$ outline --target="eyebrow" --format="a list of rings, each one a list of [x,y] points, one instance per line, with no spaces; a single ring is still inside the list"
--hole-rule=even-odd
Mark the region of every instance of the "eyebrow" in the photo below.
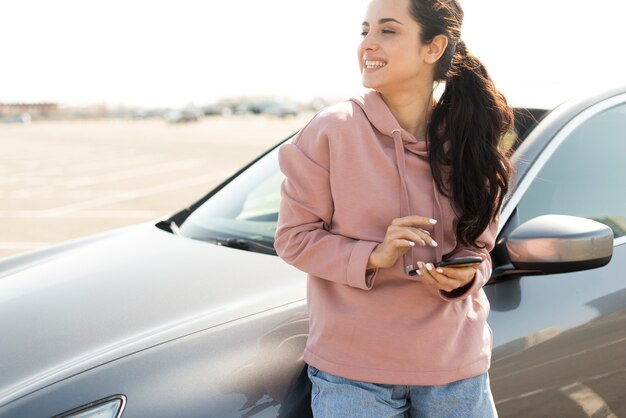
[[[393,18],[383,18],[378,21],[379,24],[384,24],[390,22],[394,22],[403,25],[402,22],[399,21]],[[361,24],[364,26],[369,26],[369,22],[365,21]]]

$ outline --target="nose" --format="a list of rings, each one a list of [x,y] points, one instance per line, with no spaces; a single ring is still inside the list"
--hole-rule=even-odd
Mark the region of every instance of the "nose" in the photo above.
[[[378,46],[376,41],[370,32],[363,37],[363,38],[361,42],[361,49],[364,51],[371,51],[375,50]]]
[[[370,54],[375,54],[377,49],[378,49],[378,45],[376,41],[369,35],[364,36],[360,44],[359,43],[358,53],[360,65],[365,65],[362,61],[365,55]]]

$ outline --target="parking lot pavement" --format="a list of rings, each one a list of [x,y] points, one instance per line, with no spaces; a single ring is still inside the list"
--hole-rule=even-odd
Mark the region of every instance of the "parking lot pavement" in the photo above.
[[[171,125],[159,120],[48,121],[21,125],[0,125],[0,258],[70,239],[158,218],[178,210],[198,200],[212,188],[267,148],[285,138],[305,124],[312,115],[304,114],[294,118],[284,119],[256,116],[221,118],[207,118],[196,123]]]

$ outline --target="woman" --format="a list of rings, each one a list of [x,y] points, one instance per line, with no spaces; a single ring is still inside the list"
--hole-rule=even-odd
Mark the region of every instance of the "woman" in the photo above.
[[[308,273],[308,299],[311,330],[304,355],[312,385],[312,408],[315,417],[397,417],[409,412],[411,417],[497,417],[488,380],[492,338],[486,319],[490,305],[482,288],[492,273],[489,252],[494,246],[502,200],[508,189],[512,165],[498,150],[498,140],[513,124],[513,115],[503,96],[496,90],[483,65],[467,50],[460,36],[463,13],[457,0],[372,0],[367,9],[358,54],[365,94],[332,106],[316,115],[294,140],[280,149],[279,161],[286,178],[281,189],[282,200],[274,248],[285,261]],[[470,266],[434,268],[436,261],[479,255],[484,261]],[[434,85],[445,80],[445,89],[438,103],[433,98]]]

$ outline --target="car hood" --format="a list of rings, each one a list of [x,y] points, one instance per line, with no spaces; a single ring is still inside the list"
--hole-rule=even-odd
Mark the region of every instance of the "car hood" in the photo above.
[[[62,378],[160,343],[262,311],[305,299],[305,275],[276,257],[214,245],[170,234],[148,223],[107,234],[97,239],[89,239],[59,249],[10,258],[0,264],[0,407],[14,399]]]

